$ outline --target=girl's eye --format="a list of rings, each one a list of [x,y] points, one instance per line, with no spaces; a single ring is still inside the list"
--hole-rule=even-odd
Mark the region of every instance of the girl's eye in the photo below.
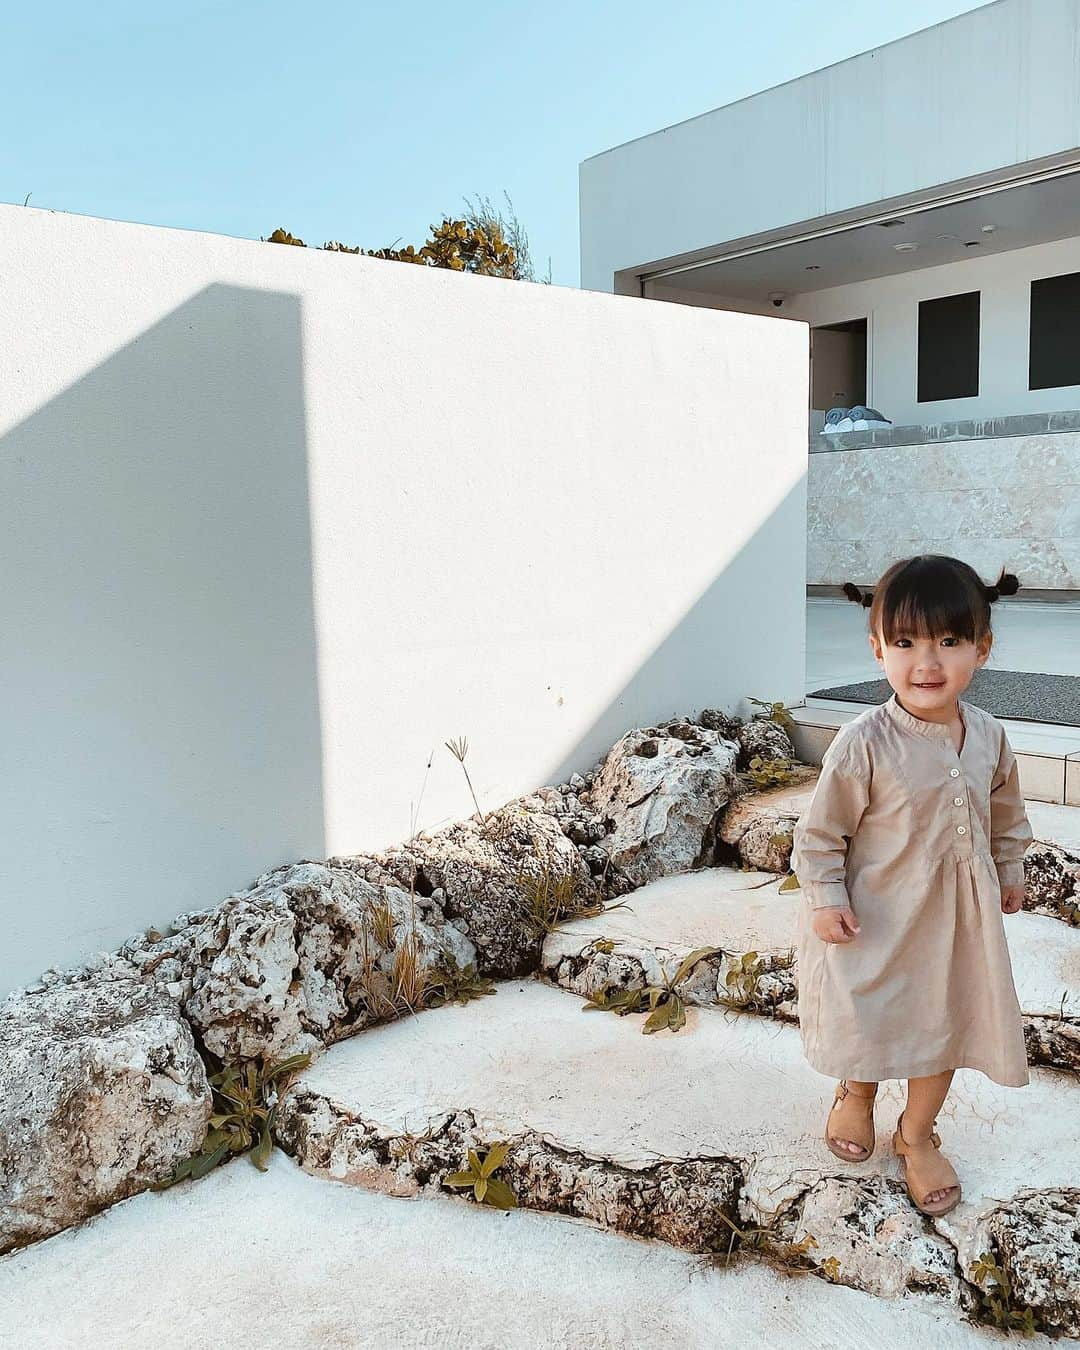
[[[955,637],[948,636],[942,639],[942,641],[951,645],[956,645],[960,643],[962,639]],[[910,644],[910,638],[897,638],[894,645],[899,647],[903,647]]]

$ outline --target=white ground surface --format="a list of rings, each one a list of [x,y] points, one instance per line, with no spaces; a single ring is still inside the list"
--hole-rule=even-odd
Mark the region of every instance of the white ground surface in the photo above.
[[[877,1153],[863,1164],[847,1165],[828,1152],[821,1137],[834,1083],[807,1065],[796,1028],[769,1019],[712,1008],[690,1008],[682,1031],[642,1035],[642,1018],[585,1010],[583,999],[533,980],[500,982],[496,995],[411,1016],[333,1047],[300,1078],[305,1085],[392,1131],[420,1132],[453,1108],[471,1108],[493,1137],[530,1128],[571,1147],[635,1167],[664,1158],[719,1154],[752,1159],[744,1197],[765,1217],[821,1174],[868,1175],[880,1170],[901,1176],[889,1139],[902,1103],[900,1083],[885,1082],[879,1090]],[[966,1199],[948,1218],[958,1232],[990,1203],[986,1197],[1007,1198],[1023,1187],[1075,1186],[1080,1170],[1076,1129],[1080,1084],[1066,1074],[1032,1068],[1032,1081],[1024,1088],[1002,1088],[975,1070],[958,1070],[937,1128],[961,1178]]]
[[[1016,1345],[998,1333],[971,1328],[937,1301],[880,1299],[812,1277],[785,1276],[750,1260],[725,1267],[655,1242],[606,1233],[583,1221],[525,1210],[500,1213],[448,1195],[400,1199],[311,1178],[277,1153],[263,1176],[241,1158],[203,1180],[121,1203],[88,1224],[0,1260],[0,1346],[7,1350],[210,1350],[236,1345],[252,1350],[426,1350],[725,1350],[831,1350],[837,1346],[873,1346],[877,1350],[973,1350]],[[1047,1348],[1053,1343],[1040,1336],[1022,1344]]]
[[[1036,840],[1054,842],[1073,853],[1080,854],[1080,808],[1058,804],[1027,800],[1025,806]]]
[[[775,952],[794,946],[800,892],[779,893],[780,880],[772,874],[715,868],[661,879],[625,897],[626,906],[562,926],[547,938],[544,950],[545,966],[562,954],[578,953],[590,940],[603,935],[633,947],[645,946],[657,952],[673,974],[681,956],[702,945],[716,945],[738,951]],[[1021,1008],[1028,1013],[1080,1012],[1080,929],[1041,915],[1024,913],[1003,916]]]

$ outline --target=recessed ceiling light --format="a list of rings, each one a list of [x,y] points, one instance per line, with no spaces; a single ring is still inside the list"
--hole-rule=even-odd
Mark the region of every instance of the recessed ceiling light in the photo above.
[[[917,250],[919,244],[912,242],[903,242],[893,245],[895,251],[903,253],[913,252]]]
[[[981,240],[972,240],[970,241],[965,241],[965,248],[981,247]]]
[[[987,234],[991,234],[996,231],[997,227],[995,224],[989,223],[981,226],[982,233]]]
[[[820,270],[820,265],[807,265],[804,269],[810,271],[815,270]]]

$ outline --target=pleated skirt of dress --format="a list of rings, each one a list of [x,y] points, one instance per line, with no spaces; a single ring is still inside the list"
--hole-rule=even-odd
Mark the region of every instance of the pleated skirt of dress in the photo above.
[[[832,1077],[871,1081],[926,1076],[961,1067],[977,1069],[1004,1086],[1024,1086],[1030,1081],[1023,1027],[1000,905],[1000,888],[992,862],[977,853],[971,856],[948,855],[933,865],[917,895],[860,897],[856,877],[848,888],[861,931],[850,944],[829,944],[816,937],[809,923],[813,909],[804,900],[799,907],[797,942],[800,1032],[805,1056],[813,1068]]]

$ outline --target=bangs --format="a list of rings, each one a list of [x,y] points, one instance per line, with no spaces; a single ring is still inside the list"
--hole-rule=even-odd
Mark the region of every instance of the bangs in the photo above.
[[[883,599],[881,625],[886,642],[890,644],[902,636],[937,640],[947,636],[963,637],[974,643],[977,639],[978,619],[966,588],[949,585],[939,587],[930,585],[931,578],[924,576],[917,578],[897,577]]]

